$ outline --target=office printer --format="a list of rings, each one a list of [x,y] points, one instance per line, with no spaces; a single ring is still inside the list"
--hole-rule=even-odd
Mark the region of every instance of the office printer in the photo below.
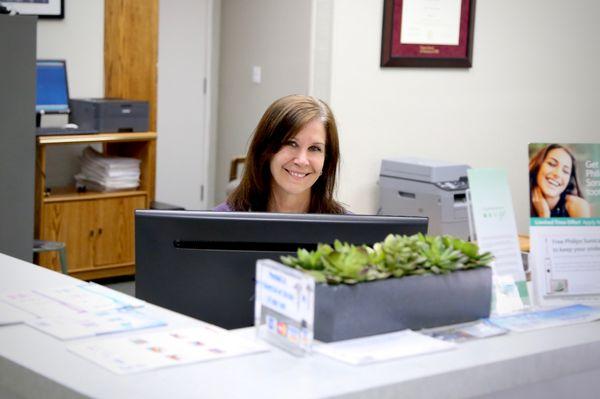
[[[91,98],[87,99],[70,99],[71,121],[83,129],[92,129],[102,132],[143,132],[148,131],[149,119],[149,109],[147,101],[143,101],[109,98]]]
[[[380,205],[379,214],[388,215],[421,216],[429,216],[429,226],[428,233],[433,235],[450,234],[465,239],[469,237],[468,218],[468,212],[466,198],[466,191],[468,187],[467,173],[468,165],[410,157],[382,159],[379,184],[380,188]]]

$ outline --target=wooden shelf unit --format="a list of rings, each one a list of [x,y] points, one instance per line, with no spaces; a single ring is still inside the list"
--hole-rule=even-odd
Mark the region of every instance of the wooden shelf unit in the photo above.
[[[135,274],[134,231],[134,210],[148,208],[154,198],[155,174],[156,132],[144,132],[142,133],[103,133],[80,135],[68,135],[38,136],[36,142],[35,205],[35,237],[44,240],[66,242],[68,270],[70,275],[84,279],[92,279]],[[131,157],[141,160],[140,186],[135,190],[107,192],[77,192],[74,187],[53,188],[50,192],[46,192],[46,150],[48,146],[77,144],[102,143],[104,155]],[[40,253],[36,263],[54,270],[60,270],[58,254],[54,252]]]

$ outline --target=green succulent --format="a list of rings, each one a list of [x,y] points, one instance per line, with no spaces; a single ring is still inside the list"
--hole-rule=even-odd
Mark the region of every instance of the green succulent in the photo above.
[[[463,270],[490,265],[493,258],[490,252],[480,253],[477,245],[451,236],[427,236],[420,234],[410,236],[389,234],[382,242],[375,243],[372,247],[365,245],[357,246],[336,240],[332,246],[320,243],[315,251],[309,251],[305,249],[298,249],[296,256],[285,256],[280,259],[286,265],[305,271],[315,278],[317,282],[354,284],[359,282],[414,275],[443,274],[459,270]]]

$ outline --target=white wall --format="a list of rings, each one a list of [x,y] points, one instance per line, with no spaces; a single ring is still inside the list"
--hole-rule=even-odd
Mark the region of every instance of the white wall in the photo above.
[[[311,1],[285,0],[223,0],[221,11],[221,50],[219,68],[219,103],[217,159],[215,193],[216,202],[222,201],[225,196],[225,188],[229,174],[229,163],[231,159],[246,153],[249,138],[259,119],[269,104],[279,97],[289,94],[308,94],[310,82],[311,49]],[[262,70],[262,84],[253,83],[251,79],[253,66],[260,66]]]
[[[559,0],[499,1],[481,0],[477,2],[472,69],[379,68],[383,1],[335,0],[333,16],[333,50],[331,64],[331,105],[339,123],[342,157],[339,199],[357,213],[374,213],[378,204],[378,174],[381,158],[408,155],[466,163],[474,167],[495,167],[507,170],[520,232],[527,233],[528,217],[527,142],[599,142],[600,79],[597,74],[600,61],[600,27],[596,18],[600,13],[600,3],[593,0],[578,0],[567,3]]]
[[[103,97],[104,93],[104,60],[103,51],[104,41],[104,0],[65,0],[65,19],[39,19],[37,29],[37,58],[66,59],[69,84],[70,96],[74,98],[87,97]],[[72,176],[79,172],[79,162],[77,158],[84,147],[78,146],[66,146],[50,147],[47,152],[47,182],[49,186],[63,186],[75,183]]]

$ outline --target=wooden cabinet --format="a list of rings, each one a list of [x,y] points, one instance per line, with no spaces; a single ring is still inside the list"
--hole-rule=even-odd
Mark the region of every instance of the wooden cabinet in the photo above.
[[[36,236],[43,240],[60,241],[66,243],[69,274],[82,279],[88,279],[135,274],[134,234],[134,210],[148,207],[154,195],[155,145],[156,133],[147,133],[109,133],[75,136],[42,136],[37,138],[36,186],[36,211],[35,226]],[[137,190],[109,192],[76,192],[74,188],[52,189],[51,193],[46,192],[45,176],[46,172],[45,154],[47,145],[57,145],[86,143],[103,143],[104,154],[134,157],[141,160],[141,184]],[[58,254],[51,252],[39,254],[38,264],[56,270],[60,270]]]

